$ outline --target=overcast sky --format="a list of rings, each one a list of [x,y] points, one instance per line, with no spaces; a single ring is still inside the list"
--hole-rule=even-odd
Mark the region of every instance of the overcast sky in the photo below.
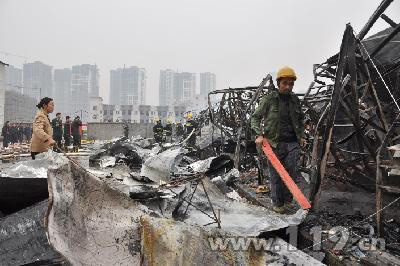
[[[158,105],[158,82],[160,69],[170,68],[175,70],[197,73],[210,71],[217,75],[217,89],[242,86],[258,85],[266,74],[286,65],[293,67],[298,75],[298,81],[295,86],[295,90],[304,91],[312,79],[312,64],[321,62],[338,51],[346,23],[350,22],[357,33],[361,29],[381,1],[365,0],[294,0],[288,1],[272,0],[107,0],[0,0],[0,60],[21,67],[25,59],[4,54],[4,52],[25,56],[28,62],[38,60],[57,68],[63,68],[78,64],[97,64],[100,70],[100,92],[106,103],[109,97],[109,71],[124,65],[144,67],[147,72],[147,104]],[[400,0],[395,0],[385,13],[396,22],[400,24]],[[381,19],[369,33],[374,33],[389,26]]]

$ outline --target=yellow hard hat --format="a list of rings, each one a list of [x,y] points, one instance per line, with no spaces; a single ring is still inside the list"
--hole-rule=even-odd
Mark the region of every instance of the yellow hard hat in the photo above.
[[[170,117],[167,119],[167,123],[172,123],[172,119]]]
[[[187,116],[188,120],[189,119],[193,118],[193,114],[189,113]]]
[[[294,78],[295,81],[297,78],[295,71],[292,68],[288,67],[284,67],[280,69],[279,70],[277,74],[277,78],[276,79],[278,80],[282,78]]]

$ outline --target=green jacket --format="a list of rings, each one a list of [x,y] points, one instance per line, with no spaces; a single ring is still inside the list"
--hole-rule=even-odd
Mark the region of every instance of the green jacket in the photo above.
[[[279,118],[280,120],[279,95],[279,91],[273,91],[262,98],[259,105],[256,109],[251,118],[251,128],[253,129],[257,136],[265,136],[270,143],[273,148],[277,146],[279,137],[280,127]],[[299,142],[304,135],[304,123],[303,121],[304,115],[301,109],[300,102],[299,98],[295,94],[291,93],[289,103],[289,110],[291,119],[296,136]],[[261,123],[263,120],[263,129]]]
[[[53,134],[53,138],[56,139],[60,139],[62,138],[63,130],[63,126],[61,118],[60,120],[56,118],[55,117],[52,121]]]
[[[82,123],[80,119],[76,119],[76,117],[72,123],[72,136],[75,138],[79,138],[81,137],[80,132],[80,128],[82,125]]]

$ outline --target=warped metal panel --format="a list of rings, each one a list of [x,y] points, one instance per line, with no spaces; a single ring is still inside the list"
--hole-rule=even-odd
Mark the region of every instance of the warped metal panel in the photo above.
[[[48,234],[49,242],[56,250],[62,254],[74,265],[140,265],[140,260],[140,238],[138,234],[139,217],[148,211],[146,207],[130,199],[120,191],[111,188],[98,178],[60,156],[55,155],[56,159],[55,165],[49,167],[48,175],[49,185],[49,193]]]

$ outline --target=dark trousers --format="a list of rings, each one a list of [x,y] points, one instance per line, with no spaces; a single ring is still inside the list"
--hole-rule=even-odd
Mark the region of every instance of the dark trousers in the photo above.
[[[5,136],[4,138],[3,136],[3,147],[8,147],[9,142],[9,138]]]
[[[154,134],[154,138],[155,142],[161,144],[163,141],[163,136],[156,134]]]
[[[196,135],[193,133],[188,140],[188,147],[190,148],[194,148],[196,145]]]
[[[64,139],[65,143],[64,142],[65,147],[67,147],[71,145],[71,136],[64,135]]]
[[[296,142],[289,142],[291,143],[280,142],[273,150],[276,155],[290,176],[297,185],[298,183],[298,164],[300,157],[300,145]],[[273,205],[279,207],[283,205],[284,203],[288,203],[292,201],[293,197],[291,193],[288,189],[275,169],[269,161],[267,160],[270,183],[271,195]]]
[[[62,137],[58,137],[53,139],[56,141],[57,147],[55,145],[53,149],[53,150],[57,152],[60,152],[59,149],[62,149]],[[56,148],[58,147],[58,149]]]
[[[73,141],[74,151],[75,151],[79,150],[77,149],[81,147],[81,137],[79,136],[73,136]]]

